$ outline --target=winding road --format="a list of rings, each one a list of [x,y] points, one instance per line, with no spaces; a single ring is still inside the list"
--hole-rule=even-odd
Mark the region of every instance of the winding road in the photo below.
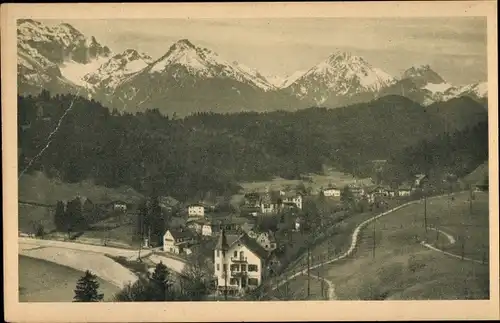
[[[99,277],[121,288],[130,282],[136,281],[137,277],[132,271],[116,262],[107,256],[124,257],[128,260],[137,260],[139,250],[124,249],[70,242],[19,237],[18,239],[19,255],[40,259],[82,271],[89,270]],[[141,251],[141,257],[147,257],[154,263],[162,262],[169,268],[174,271],[179,273],[183,270],[185,263],[181,260],[168,257],[168,255],[153,253],[152,250],[145,249]]]
[[[329,264],[333,263],[348,257],[354,252],[357,245],[360,233],[362,229],[372,222],[383,216],[387,215],[407,206],[414,204],[421,203],[422,200],[414,200],[396,207],[364,221],[355,228],[352,234],[351,239],[351,243],[349,249],[338,257],[313,265],[309,267],[309,271],[320,267]],[[299,271],[288,277],[276,284],[273,284],[272,290],[275,290],[289,281],[301,275],[307,275],[308,268]],[[314,276],[318,279],[322,279],[329,284],[329,299],[335,299],[334,287],[332,282],[321,277]],[[422,245],[434,250],[442,252],[448,254],[447,252],[443,251],[422,242]],[[448,195],[440,195],[427,198],[428,201],[434,199],[440,198]],[[451,242],[455,240],[452,236],[445,234]],[[449,254],[455,256],[461,258],[461,257],[455,255]]]

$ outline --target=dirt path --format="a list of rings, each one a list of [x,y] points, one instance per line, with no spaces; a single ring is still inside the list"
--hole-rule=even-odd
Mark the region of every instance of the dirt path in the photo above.
[[[463,257],[440,249],[427,243],[423,240],[420,244],[434,251],[439,252],[458,259],[463,260],[474,262],[480,264],[486,265],[488,263],[466,257]],[[439,232],[446,236],[451,244],[455,244],[456,240],[453,236],[439,229],[433,228],[429,228],[431,229]]]
[[[439,229],[435,228],[429,228],[432,230],[437,231],[442,234],[446,236],[450,243],[450,244],[454,244],[456,242],[455,238],[451,235]]]
[[[327,300],[335,300],[336,298],[334,286],[333,282],[323,277],[318,276],[313,274],[310,274],[310,277],[312,277],[321,281],[323,281],[327,284],[328,288]]]

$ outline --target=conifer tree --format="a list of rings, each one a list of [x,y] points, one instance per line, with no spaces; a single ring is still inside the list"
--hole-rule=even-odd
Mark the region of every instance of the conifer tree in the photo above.
[[[101,293],[99,293],[99,282],[97,281],[97,277],[88,270],[84,274],[78,281],[76,287],[74,291],[75,295],[74,298],[74,302],[99,302],[103,300],[104,295]]]

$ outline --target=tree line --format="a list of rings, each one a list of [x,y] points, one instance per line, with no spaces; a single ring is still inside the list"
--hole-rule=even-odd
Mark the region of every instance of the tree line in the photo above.
[[[118,292],[109,298],[116,302],[159,301],[198,301],[205,300],[213,292],[213,264],[209,263],[202,257],[198,256],[191,260],[185,267],[181,274],[176,278],[172,272],[161,262],[156,265],[154,271],[145,275],[141,275],[138,280],[133,283],[129,283]],[[99,302],[104,300],[104,296],[99,290],[100,286],[96,276],[87,270],[83,276],[78,280],[74,292],[74,302]]]
[[[33,162],[28,172],[38,170],[67,182],[77,182],[92,178],[96,183],[110,187],[128,185],[148,196],[159,195],[170,195],[182,201],[211,192],[217,195],[230,195],[239,190],[238,182],[270,179],[277,176],[289,179],[298,179],[304,174],[321,172],[323,165],[328,164],[342,171],[358,176],[371,176],[373,159],[394,159],[396,165],[400,154],[408,153],[404,149],[432,140],[442,134],[444,127],[443,109],[427,110],[403,97],[388,97],[349,107],[333,109],[312,108],[291,112],[278,111],[262,113],[246,112],[232,114],[196,113],[182,119],[162,114],[156,109],[131,114],[111,111],[97,102],[68,94],[52,96],[44,90],[39,96],[18,96],[19,144],[19,171],[25,169],[31,160],[47,143],[47,139],[67,109],[71,107],[43,155]],[[473,134],[466,139],[468,146],[449,151],[453,157],[458,153],[467,157],[476,153],[470,150],[475,139]],[[477,106],[482,112],[487,119],[483,106]],[[448,128],[450,135],[457,130]],[[452,157],[445,162],[453,163]]]

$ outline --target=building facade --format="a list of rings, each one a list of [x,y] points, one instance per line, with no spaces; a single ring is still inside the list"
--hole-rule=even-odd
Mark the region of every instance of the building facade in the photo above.
[[[205,208],[203,205],[199,204],[193,204],[188,206],[188,216],[191,217],[204,217],[205,213]]]
[[[268,254],[263,248],[245,234],[239,235],[226,235],[223,229],[219,235],[219,239],[214,251],[214,272],[216,277],[217,291],[220,294],[228,293],[230,295],[239,295],[243,294],[248,290],[257,288],[262,282],[265,265]]]

